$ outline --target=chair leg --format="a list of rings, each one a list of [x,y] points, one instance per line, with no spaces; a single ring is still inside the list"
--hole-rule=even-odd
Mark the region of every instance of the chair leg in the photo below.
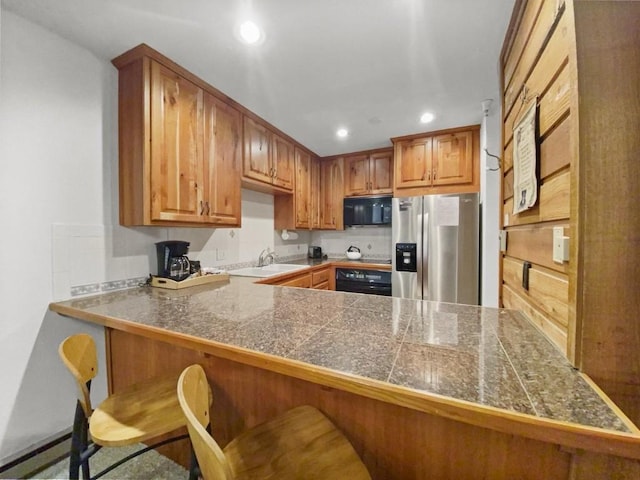
[[[193,448],[191,445],[190,452],[190,460],[189,475],[188,480],[198,480],[200,473],[199,465]]]
[[[89,473],[89,469],[88,458],[82,459],[87,446],[88,436],[88,426],[85,414],[80,402],[77,402],[72,431],[71,446],[69,476],[69,480],[78,480],[80,467],[82,466],[83,475],[85,479],[90,478]]]

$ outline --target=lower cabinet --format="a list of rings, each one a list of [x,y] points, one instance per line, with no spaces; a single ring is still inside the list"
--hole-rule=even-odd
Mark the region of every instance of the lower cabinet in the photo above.
[[[305,273],[275,284],[279,285],[291,287],[308,288],[312,287],[311,286],[311,273]]]
[[[314,271],[311,274],[311,288],[318,289],[329,290],[330,267],[326,267],[320,270]]]
[[[267,278],[256,283],[304,288],[322,289],[329,290],[330,288],[331,266],[318,266],[316,267],[311,267],[296,274],[289,274],[285,276],[282,275],[272,279]]]

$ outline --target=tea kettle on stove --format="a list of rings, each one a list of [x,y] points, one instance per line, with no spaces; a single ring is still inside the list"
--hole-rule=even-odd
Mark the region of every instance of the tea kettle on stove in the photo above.
[[[189,259],[186,255],[190,244],[189,242],[173,240],[173,241],[156,242],[158,269],[157,276],[171,279],[176,281],[180,281],[189,277],[191,267]]]
[[[347,250],[346,254],[348,258],[352,260],[356,260],[361,258],[361,253],[359,248],[355,246],[350,246]]]

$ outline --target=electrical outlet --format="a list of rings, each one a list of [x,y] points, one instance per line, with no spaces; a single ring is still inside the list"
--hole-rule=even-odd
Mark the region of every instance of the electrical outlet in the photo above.
[[[225,252],[223,249],[219,249],[219,247],[216,251],[216,257],[218,261],[226,259],[225,258]]]
[[[561,225],[553,228],[553,261],[556,263],[562,263],[569,260],[569,237],[564,236],[564,229]]]

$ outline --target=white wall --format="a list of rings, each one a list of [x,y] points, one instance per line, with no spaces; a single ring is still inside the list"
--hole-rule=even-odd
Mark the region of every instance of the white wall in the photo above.
[[[495,170],[498,166],[498,161],[494,158],[486,155],[485,148],[493,155],[501,156],[501,136],[500,107],[494,101],[487,115],[483,117],[481,128],[481,163],[480,167],[481,173],[481,193],[482,211],[481,226],[482,230],[481,237],[481,262],[482,268],[481,291],[481,305],[489,307],[497,307],[499,296],[499,258],[500,254],[499,231],[500,195],[502,173],[501,169]],[[496,98],[500,97],[496,93]]]
[[[72,321],[44,322],[52,295],[51,225],[55,222],[95,223],[103,221],[103,153],[110,148],[102,139],[110,131],[110,111],[105,106],[105,98],[113,94],[115,76],[106,62],[99,61],[83,50],[59,39],[3,10],[1,19],[0,142],[0,217],[3,221],[0,239],[0,303],[3,307],[0,319],[0,377],[3,385],[0,391],[0,460],[69,425],[73,411],[74,388],[57,360],[57,342],[78,327]],[[70,394],[58,394],[66,388]]]
[[[48,313],[48,303],[75,295],[119,288],[156,272],[154,241],[179,239],[191,242],[190,256],[208,266],[255,263],[262,249],[275,247],[272,196],[250,191],[242,191],[242,229],[125,228],[118,225],[117,144],[117,72],[107,59],[99,59],[87,51],[3,9],[0,22],[0,215],[2,222],[0,241],[0,303],[3,307],[0,323],[0,466],[25,450],[71,426],[76,391],[57,357],[57,346],[64,337],[76,331],[87,331],[94,334],[102,350],[102,329]],[[103,376],[93,386],[95,399],[100,400],[106,392]],[[282,252],[306,250],[306,244],[278,245]]]

